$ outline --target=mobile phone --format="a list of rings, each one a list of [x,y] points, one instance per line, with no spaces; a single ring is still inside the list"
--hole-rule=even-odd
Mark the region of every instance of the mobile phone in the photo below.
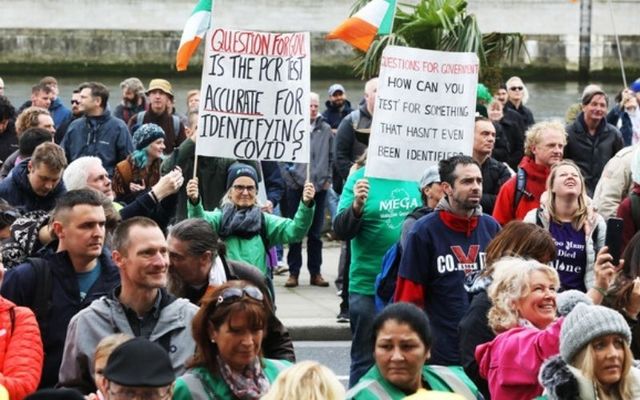
[[[605,245],[608,247],[609,254],[613,257],[612,264],[617,265],[619,264],[620,255],[622,246],[622,240],[623,220],[619,218],[610,218],[607,222]]]

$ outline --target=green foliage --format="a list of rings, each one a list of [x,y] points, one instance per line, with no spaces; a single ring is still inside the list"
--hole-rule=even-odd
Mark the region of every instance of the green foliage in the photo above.
[[[420,0],[415,4],[399,3],[395,16],[393,34],[386,36],[378,36],[366,53],[357,51],[355,70],[364,80],[378,74],[381,55],[387,45],[407,46],[426,49],[457,52],[474,52],[479,56],[481,71],[485,69],[490,70],[500,67],[504,61],[515,61],[521,54],[526,53],[522,36],[518,34],[493,33],[483,34],[479,29],[475,15],[466,13],[467,2],[463,0]],[[368,0],[356,0],[351,10],[352,14],[368,3]]]

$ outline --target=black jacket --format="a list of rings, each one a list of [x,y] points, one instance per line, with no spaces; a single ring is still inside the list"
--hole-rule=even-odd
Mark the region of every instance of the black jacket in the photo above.
[[[482,193],[481,204],[483,213],[492,215],[497,196],[501,187],[511,176],[509,171],[506,166],[492,157],[489,157],[481,166],[483,192]]]
[[[287,329],[271,309],[266,332],[263,339],[261,348],[265,357],[272,359],[282,359],[295,363],[295,355],[292,340]],[[225,259],[231,276],[226,277],[230,280],[242,280],[247,281],[259,288],[270,299],[267,279],[257,268],[245,263]],[[186,298],[194,304],[198,305],[208,286],[204,285],[201,289],[196,289],[186,286],[184,296]]]
[[[535,123],[535,121],[531,110],[522,104],[517,108],[509,101],[507,101],[504,107],[505,113],[506,115],[507,111],[505,110],[511,110],[516,112],[519,114],[524,126],[525,130],[527,129]]]
[[[515,172],[524,154],[524,148],[525,130],[524,125],[518,113],[509,109],[505,109],[503,118],[498,123],[494,123],[496,130],[496,143],[492,155],[497,161],[506,162]]]
[[[465,372],[483,394],[486,399],[490,399],[489,391],[487,381],[480,376],[478,365],[475,358],[475,350],[478,345],[489,342],[495,338],[493,331],[489,328],[487,314],[492,305],[487,293],[484,289],[475,294],[466,313],[458,325],[458,332],[461,362]]]
[[[16,132],[15,127],[15,122],[12,120],[8,122],[5,132],[0,132],[0,161],[4,162],[13,152],[18,150],[18,141]]]
[[[349,171],[354,162],[364,153],[368,145],[368,137],[372,120],[372,117],[367,110],[364,104],[359,109],[359,117],[355,129],[354,128],[353,113],[344,118],[340,124],[336,133],[334,155],[335,153],[335,164],[339,180],[342,184],[349,175]],[[336,177],[334,177],[334,185],[336,182]]]
[[[605,165],[618,151],[624,147],[622,136],[618,130],[612,125],[607,123],[605,119],[602,120],[596,130],[595,135],[591,136],[588,132],[584,118],[584,113],[580,113],[575,122],[567,126],[566,130],[568,134],[567,143],[564,149],[564,157],[572,160],[579,166],[585,181],[588,196],[592,197]]]
[[[101,267],[101,275],[89,290],[84,299],[80,299],[80,291],[76,274],[67,251],[48,255],[43,258],[48,264],[52,275],[51,298],[50,308],[42,323],[39,321],[43,342],[45,357],[41,383],[40,387],[53,387],[58,381],[58,372],[61,363],[68,324],[73,316],[86,307],[94,300],[108,294],[120,281],[118,269],[112,262],[110,251],[103,247],[99,260]],[[6,273],[1,291],[2,296],[21,306],[33,307],[37,279],[35,270],[30,263],[24,263]]]

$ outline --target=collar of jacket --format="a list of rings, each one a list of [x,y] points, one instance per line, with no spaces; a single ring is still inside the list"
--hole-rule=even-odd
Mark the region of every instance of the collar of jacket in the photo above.
[[[580,126],[585,134],[589,135],[589,131],[584,116],[584,112],[582,112],[577,116],[577,120]],[[607,124],[606,118],[604,116],[597,126],[595,134],[592,136],[596,136],[600,134],[604,131]]]
[[[450,229],[456,232],[464,233],[468,238],[478,225],[479,216],[482,214],[482,209],[480,205],[474,209],[472,215],[468,217],[455,214],[452,212],[450,204],[445,196],[440,201],[436,207],[439,216],[443,223]]]
[[[539,164],[536,164],[534,159],[528,156],[524,156],[519,165],[522,168],[526,171],[527,175],[527,179],[530,179],[545,182],[550,172],[550,168],[547,166]]]

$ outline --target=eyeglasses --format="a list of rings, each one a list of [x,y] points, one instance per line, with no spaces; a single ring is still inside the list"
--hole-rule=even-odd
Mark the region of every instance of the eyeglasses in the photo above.
[[[71,104],[74,105],[79,105],[79,101],[77,100],[71,100]]]
[[[246,185],[248,186],[242,185],[234,185],[232,186],[235,191],[239,193],[244,193],[242,192],[247,191],[248,193],[252,193],[255,192],[256,188],[255,186],[251,185]]]
[[[163,400],[168,398],[171,394],[171,387],[170,387],[163,391],[159,388],[155,388],[148,391],[143,391],[139,389],[134,390],[132,389],[126,389],[115,392],[110,389],[108,389],[109,394],[111,399],[116,400],[128,400],[132,399],[151,400]]]
[[[264,298],[262,293],[257,287],[253,286],[248,286],[243,288],[238,288],[234,287],[225,289],[217,298],[216,306],[226,303],[232,303],[240,299],[246,294],[250,298],[254,300],[262,302]]]
[[[514,86],[509,88],[510,91],[521,91],[525,88],[522,86]]]

